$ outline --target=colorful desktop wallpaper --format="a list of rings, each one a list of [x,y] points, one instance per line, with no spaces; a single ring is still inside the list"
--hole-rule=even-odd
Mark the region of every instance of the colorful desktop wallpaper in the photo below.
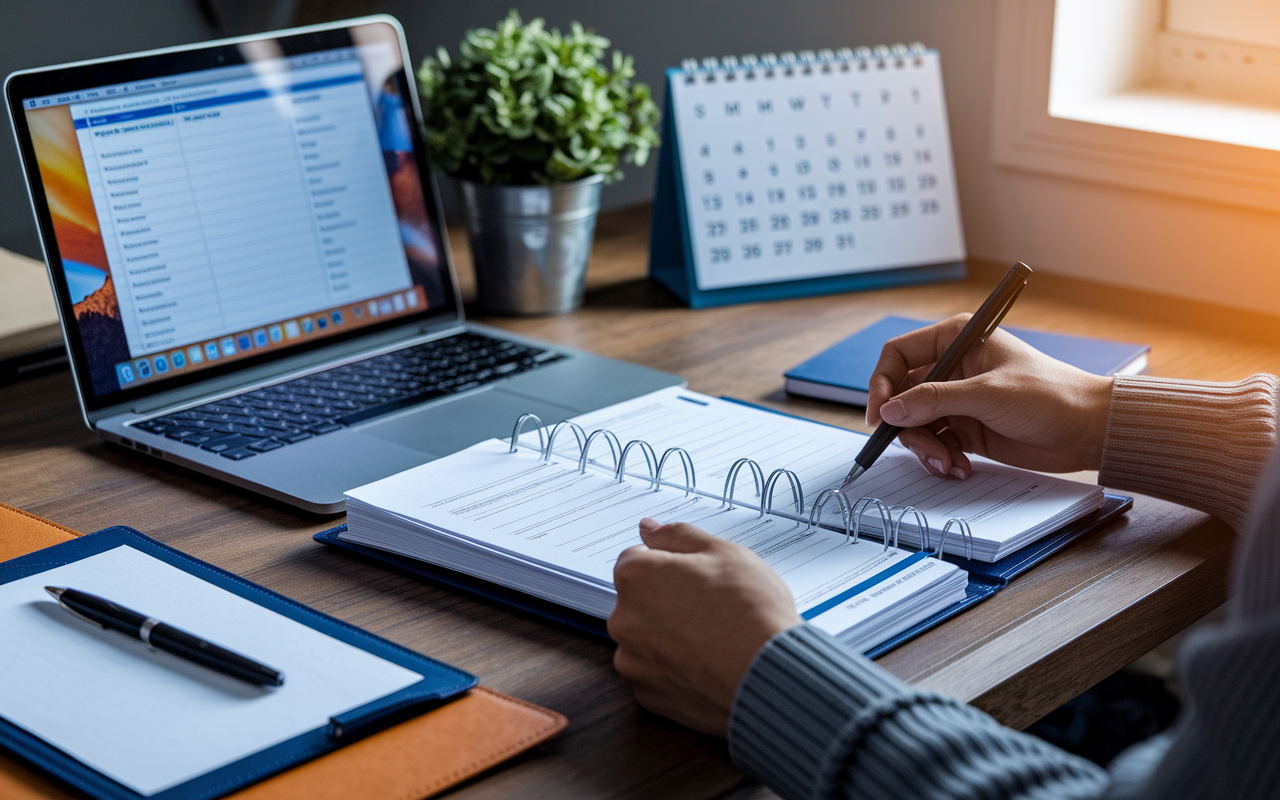
[[[374,99],[377,127],[390,182],[393,200],[400,223],[400,229],[413,281],[425,289],[428,309],[439,308],[448,304],[441,274],[440,257],[423,190],[423,184],[414,153],[405,102],[395,75],[385,81]]]
[[[119,389],[114,364],[129,359],[130,355],[89,186],[69,107],[62,105],[25,112],[52,220],[63,271],[71,298],[94,392],[99,396]]]

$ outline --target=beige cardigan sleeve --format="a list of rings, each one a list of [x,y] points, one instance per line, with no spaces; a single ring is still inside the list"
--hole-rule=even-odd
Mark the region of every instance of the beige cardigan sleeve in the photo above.
[[[1277,437],[1277,401],[1280,396],[1280,381],[1274,375],[1258,374],[1235,383],[1214,383],[1143,376],[1115,377],[1099,483],[1110,488],[1139,492],[1212,513],[1240,531],[1247,522],[1255,488]]]

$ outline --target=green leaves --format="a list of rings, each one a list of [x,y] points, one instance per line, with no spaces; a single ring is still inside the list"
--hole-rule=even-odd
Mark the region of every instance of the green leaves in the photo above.
[[[622,178],[621,161],[642,165],[659,140],[655,128],[659,113],[647,85],[634,81],[633,59],[614,50],[609,70],[603,57],[611,42],[573,22],[568,36],[545,28],[542,18],[524,24],[514,9],[494,28],[467,31],[455,61],[442,47],[435,58],[425,58],[418,72],[427,132],[427,146],[435,168],[451,176],[483,184],[514,185],[561,183],[599,174],[609,183]]]

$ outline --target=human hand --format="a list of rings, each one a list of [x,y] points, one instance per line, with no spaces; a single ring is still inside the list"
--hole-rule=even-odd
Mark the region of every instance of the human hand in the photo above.
[[[703,733],[725,737],[734,695],[755,655],[772,636],[802,622],[786,585],[759,557],[741,545],[714,537],[690,524],[678,523],[661,525],[650,518],[640,521],[642,544],[625,550],[615,564],[614,581],[619,599],[608,621],[608,633],[618,643],[613,662],[620,675],[632,685],[638,702],[647,709]]]
[[[971,349],[950,381],[921,383],[972,315],[954,317],[886,342],[870,381],[866,423],[875,427],[883,420],[904,428],[898,441],[913,451],[929,473],[966,478],[972,470],[966,451],[1020,467],[1053,472],[1100,468],[1113,379],[1090,374],[1045,355],[999,328],[987,340]]]

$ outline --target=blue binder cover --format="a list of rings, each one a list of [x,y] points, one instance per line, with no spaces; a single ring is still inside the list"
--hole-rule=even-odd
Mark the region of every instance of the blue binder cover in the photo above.
[[[674,76],[683,74],[681,70],[669,69],[666,74],[667,87],[662,126],[662,145],[659,149],[655,195],[651,219],[649,275],[693,309],[845,292],[963,279],[966,274],[965,261],[935,264],[709,290],[699,290],[695,276],[691,237],[687,227],[686,198],[679,168],[681,158],[675,129],[674,110],[670,86]]]
[[[475,676],[402,647],[305,606],[223,570],[179,552],[132,529],[116,526],[0,563],[0,583],[6,583],[126,545],[218,587],[339,640],[422,675],[424,680],[334,718],[333,722],[346,729],[340,739],[331,734],[334,724],[323,726],[168,789],[148,796],[149,800],[210,800],[325,754],[359,738],[448,701],[477,685]],[[87,766],[8,721],[0,718],[0,746],[89,796],[109,800],[139,800],[144,797]]]

